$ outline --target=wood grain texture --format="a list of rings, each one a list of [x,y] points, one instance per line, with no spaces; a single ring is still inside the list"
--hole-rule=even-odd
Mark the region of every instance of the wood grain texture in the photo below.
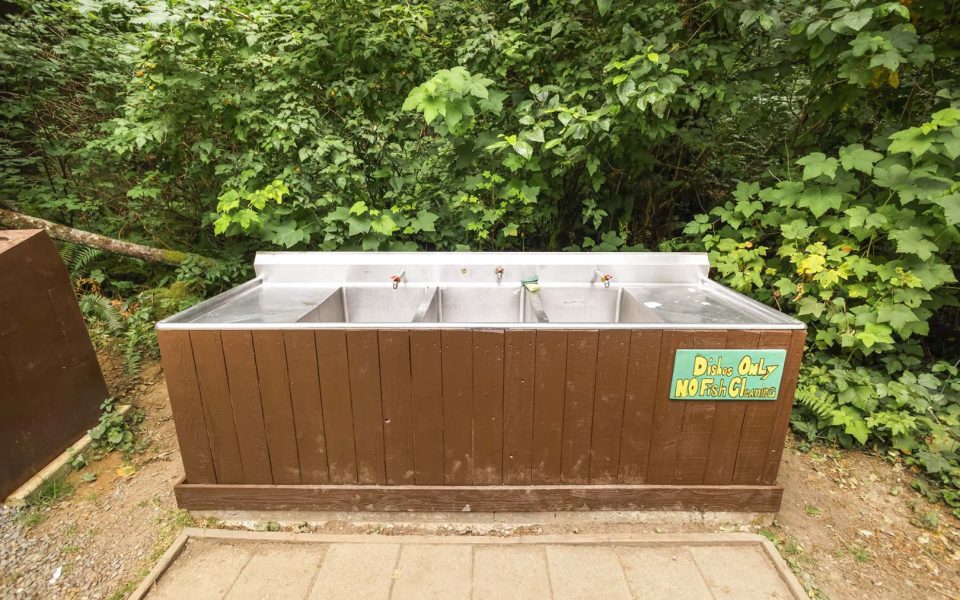
[[[379,332],[379,346],[381,377],[381,390],[384,426],[385,464],[387,483],[392,485],[411,484],[415,483],[414,449],[414,422],[413,418],[410,340],[408,331],[386,330]]]
[[[414,432],[415,480],[417,484],[432,485],[444,484],[444,430],[442,388],[441,343],[440,330],[410,330],[410,344]]]
[[[650,456],[654,414],[654,408],[658,386],[660,356],[663,334],[662,330],[641,330],[631,332],[630,353],[624,399],[624,413],[621,440],[619,479],[621,483],[630,484],[644,483],[647,479],[647,470]]]
[[[799,374],[799,370],[806,341],[806,330],[792,331],[791,335],[784,368],[777,414],[771,432],[764,470],[761,482],[768,482],[772,483],[776,481],[790,419]]]
[[[350,386],[353,413],[358,484],[386,484],[379,353],[379,344],[376,330],[355,330],[346,332],[347,342]]]
[[[181,456],[187,481],[191,483],[212,483],[216,481],[216,476],[206,429],[205,420],[190,338],[189,331],[158,331],[157,335],[163,368]]]
[[[280,484],[295,484],[301,481],[296,429],[291,401],[287,359],[284,341],[284,332],[278,331],[257,330],[252,332],[265,428],[274,482]]]
[[[536,352],[536,332],[531,330],[507,330],[505,334],[504,348],[503,419],[503,484],[526,485],[531,482],[531,470]]]
[[[300,467],[301,482],[307,484],[326,484],[330,482],[327,462],[322,401],[314,333],[308,330],[292,330],[284,332],[284,342],[289,382],[292,412],[294,418]]]
[[[239,444],[243,473],[243,482],[251,484],[269,484],[273,481],[256,368],[256,363],[251,331],[229,330],[220,333],[228,381],[228,385]]]
[[[345,332],[341,330],[316,330],[315,335],[318,367],[323,408],[324,428],[327,450],[327,458],[330,483],[335,484],[357,484],[357,463],[355,443],[354,421],[349,372],[346,337]]]
[[[542,330],[537,332],[534,397],[532,450],[532,466],[531,481],[535,484],[561,483],[561,465],[565,382],[567,358],[567,332],[560,330]]]
[[[630,350],[630,332],[625,330],[600,331],[598,344],[593,423],[589,477],[590,483],[603,484],[613,484],[619,481],[620,450],[624,411],[624,401]]]
[[[582,484],[588,482],[589,474],[597,362],[598,338],[598,331],[569,331],[567,342],[567,364],[564,400],[563,434],[561,464],[561,481],[567,484]]]
[[[478,330],[473,332],[473,434],[474,454],[473,483],[477,485],[493,485],[502,483],[503,453],[504,365],[504,332],[500,330]]]
[[[473,366],[472,332],[460,330],[443,330],[441,334],[442,346],[441,358],[442,364],[443,428],[444,460],[444,482],[448,485],[467,485],[473,482],[473,433],[472,429],[473,411]]]
[[[179,508],[193,510],[321,510],[348,511],[369,510],[402,512],[425,511],[472,512],[595,510],[651,510],[776,512],[780,506],[783,490],[774,486],[656,486],[652,485],[538,486],[309,486],[274,485],[270,486],[188,484],[181,483],[174,488]]]
[[[683,401],[684,413],[679,444],[678,446],[676,484],[703,484],[708,459],[714,420],[718,402],[705,400]],[[725,347],[725,331],[703,331],[695,335],[693,349],[717,349]]]
[[[669,395],[676,348],[692,348],[698,332],[690,330],[669,330],[664,332],[659,363],[659,372],[654,410],[651,449],[648,461],[646,482],[650,484],[673,484],[676,480],[679,447],[685,407],[684,402],[670,400]]]
[[[703,484],[728,484],[732,482],[744,416],[749,401],[725,401],[718,404],[713,422],[708,458],[703,480]],[[760,331],[738,330],[727,331],[725,348],[730,349],[751,349],[756,348],[760,338]]]
[[[204,411],[204,416],[218,483],[244,483],[244,477],[240,450],[229,391],[221,339],[220,331],[191,331],[190,336],[199,384],[200,394]]]

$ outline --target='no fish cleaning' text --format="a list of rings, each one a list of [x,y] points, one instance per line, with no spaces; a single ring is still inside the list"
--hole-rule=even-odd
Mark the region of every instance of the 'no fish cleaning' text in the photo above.
[[[708,353],[702,350],[677,350],[670,398],[676,399],[774,400],[778,396],[785,354],[784,350],[719,350]]]

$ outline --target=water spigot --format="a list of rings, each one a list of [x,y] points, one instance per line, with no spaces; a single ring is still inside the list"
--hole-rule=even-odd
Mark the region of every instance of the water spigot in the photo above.
[[[390,279],[391,280],[393,289],[397,289],[399,285],[403,279],[405,274],[405,270],[401,270],[400,272],[391,276]]]
[[[495,269],[495,274],[498,282],[502,281],[502,280],[504,273],[504,267],[498,265]]]
[[[611,280],[613,279],[613,275],[603,273],[597,268],[594,273],[594,282],[598,281],[602,283],[605,288],[609,288]]]

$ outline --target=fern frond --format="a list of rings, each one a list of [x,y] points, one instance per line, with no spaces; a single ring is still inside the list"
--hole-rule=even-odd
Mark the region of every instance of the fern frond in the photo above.
[[[106,298],[97,294],[85,294],[79,298],[79,305],[86,320],[102,322],[111,332],[117,332],[123,328],[123,321],[120,313],[114,305]]]
[[[103,251],[96,248],[84,247],[78,250],[74,258],[71,270],[71,274],[75,277],[88,274],[87,268],[91,262],[103,255]]]
[[[805,407],[820,420],[823,421],[831,419],[833,411],[837,409],[838,405],[834,396],[830,394],[824,393],[812,388],[801,388],[797,390],[796,397],[798,402]]]

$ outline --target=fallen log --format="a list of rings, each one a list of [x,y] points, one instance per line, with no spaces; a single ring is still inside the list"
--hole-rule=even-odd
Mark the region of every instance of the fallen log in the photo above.
[[[196,254],[173,250],[157,248],[120,240],[58,224],[43,219],[0,208],[0,225],[15,229],[43,229],[52,238],[98,249],[151,262],[177,266],[190,260],[194,260],[204,266],[211,267],[217,264],[216,260]]]

